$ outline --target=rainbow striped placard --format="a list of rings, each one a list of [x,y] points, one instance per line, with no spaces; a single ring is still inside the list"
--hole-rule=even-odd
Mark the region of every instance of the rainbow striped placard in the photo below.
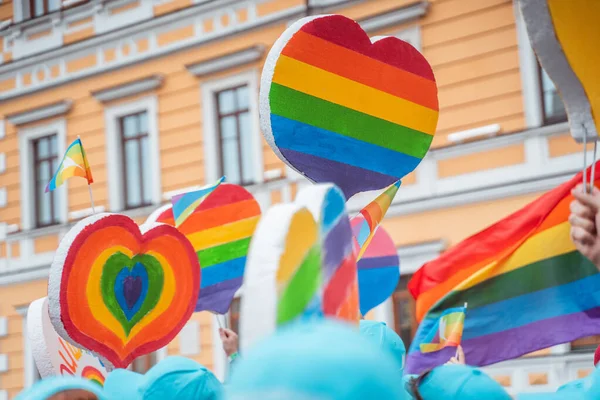
[[[314,182],[332,182],[341,188],[347,199],[358,192],[384,188],[414,170],[428,151],[436,129],[438,114],[437,86],[431,67],[425,58],[411,45],[394,37],[379,38],[373,42],[355,21],[339,15],[304,17],[286,30],[276,42],[268,55],[263,71],[260,92],[260,117],[262,130],[268,143],[282,160]]]
[[[420,349],[421,353],[428,353],[440,350],[446,347],[455,347],[460,345],[464,327],[466,308],[464,307],[456,307],[444,311],[430,331],[428,336],[424,338],[422,343],[420,343]]]
[[[201,288],[195,309],[197,311],[206,310],[221,314],[226,313],[237,290],[241,287],[250,241],[261,215],[260,205],[248,191],[242,187],[234,184],[222,183],[211,192],[178,228],[191,242],[198,256],[202,272]],[[147,220],[175,225],[172,207],[167,206],[154,212]]]

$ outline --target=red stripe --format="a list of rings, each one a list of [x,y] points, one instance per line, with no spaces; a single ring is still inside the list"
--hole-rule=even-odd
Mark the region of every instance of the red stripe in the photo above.
[[[207,196],[197,209],[198,210],[205,210],[216,207],[220,207],[227,204],[235,203],[246,200],[253,199],[253,197],[247,190],[240,186],[232,184],[224,183],[218,186],[211,194]]]
[[[368,36],[363,30],[358,23],[339,14],[315,19],[302,27],[301,31],[311,34],[320,38],[396,67],[435,82],[434,75],[430,65],[420,52],[409,44],[394,37],[383,39],[373,44]]]
[[[339,308],[345,301],[350,285],[356,280],[357,272],[356,260],[353,253],[343,260],[341,265],[332,277],[325,289],[323,295],[323,310],[326,315],[336,315]]]

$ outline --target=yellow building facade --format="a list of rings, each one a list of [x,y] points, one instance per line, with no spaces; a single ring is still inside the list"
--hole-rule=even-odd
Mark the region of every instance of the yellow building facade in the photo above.
[[[512,0],[206,0],[7,0],[0,2],[0,399],[10,399],[38,378],[25,335],[28,303],[47,294],[48,269],[59,241],[74,222],[92,213],[88,189],[82,180],[73,179],[51,194],[42,193],[66,146],[80,135],[85,147],[95,181],[92,186],[96,211],[122,212],[140,222],[173,195],[215,180],[225,173],[230,182],[243,184],[254,194],[264,210],[271,205],[292,200],[299,187],[309,184],[278,160],[260,134],[257,103],[261,68],[269,48],[291,22],[308,14],[340,13],[358,21],[371,36],[394,35],[420,49],[433,67],[439,89],[440,116],[433,148],[416,171],[405,179],[384,223],[399,249],[402,278],[396,293],[370,316],[388,322],[408,342],[415,328],[413,303],[405,289],[411,273],[450,246],[512,212],[575,174],[582,166],[582,148],[570,138],[563,106],[554,88],[537,63],[519,15]],[[511,392],[546,391],[589,372],[593,358],[585,346],[592,340],[557,346],[529,357],[490,367],[489,372]],[[208,313],[197,313],[168,347],[136,363],[135,368],[143,370],[166,354],[184,354],[212,368],[221,379],[228,367],[218,339],[216,318]],[[350,209],[356,211],[374,196],[366,192],[350,200]],[[230,324],[237,327],[239,302],[232,305]]]

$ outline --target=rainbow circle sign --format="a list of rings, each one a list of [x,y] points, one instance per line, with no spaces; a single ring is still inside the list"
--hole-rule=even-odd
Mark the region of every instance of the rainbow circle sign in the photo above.
[[[68,375],[84,377],[102,386],[107,375],[107,371],[101,361],[90,353],[74,346],[62,339],[57,333],[51,323],[48,311],[48,298],[44,297],[31,303],[27,313],[27,336],[35,363],[42,378],[58,375]]]

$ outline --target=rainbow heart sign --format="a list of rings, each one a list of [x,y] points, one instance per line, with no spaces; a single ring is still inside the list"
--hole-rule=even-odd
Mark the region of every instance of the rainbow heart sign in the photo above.
[[[193,313],[200,286],[200,265],[190,241],[174,227],[162,224],[145,224],[140,227],[129,217],[118,214],[97,214],[78,222],[61,241],[50,270],[48,295],[50,318],[55,329],[64,339],[99,356],[108,367],[126,368],[135,357],[158,350],[168,344],[180,331]]]
[[[260,118],[262,130],[267,141],[279,158],[312,181],[317,183],[332,182],[341,188],[347,199],[359,192],[385,188],[415,169],[428,151],[436,129],[439,112],[436,81],[430,65],[424,57],[411,45],[394,37],[378,37],[372,41],[355,21],[339,15],[305,17],[288,28],[275,43],[269,53],[262,73],[260,93]]]
[[[191,242],[198,256],[202,270],[201,290],[196,303],[195,311],[209,311],[219,314],[225,314],[228,310],[235,294],[241,286],[250,242],[261,215],[260,206],[251,193],[239,185],[222,183],[199,204],[178,228]],[[155,221],[171,225],[175,224],[171,205],[168,205],[157,210],[149,216],[148,221]]]
[[[108,373],[99,359],[90,353],[65,342],[57,333],[51,323],[48,311],[48,298],[44,297],[31,303],[27,311],[27,336],[29,347],[40,375],[44,378],[57,375],[67,375],[80,376],[93,381],[102,386]]]

